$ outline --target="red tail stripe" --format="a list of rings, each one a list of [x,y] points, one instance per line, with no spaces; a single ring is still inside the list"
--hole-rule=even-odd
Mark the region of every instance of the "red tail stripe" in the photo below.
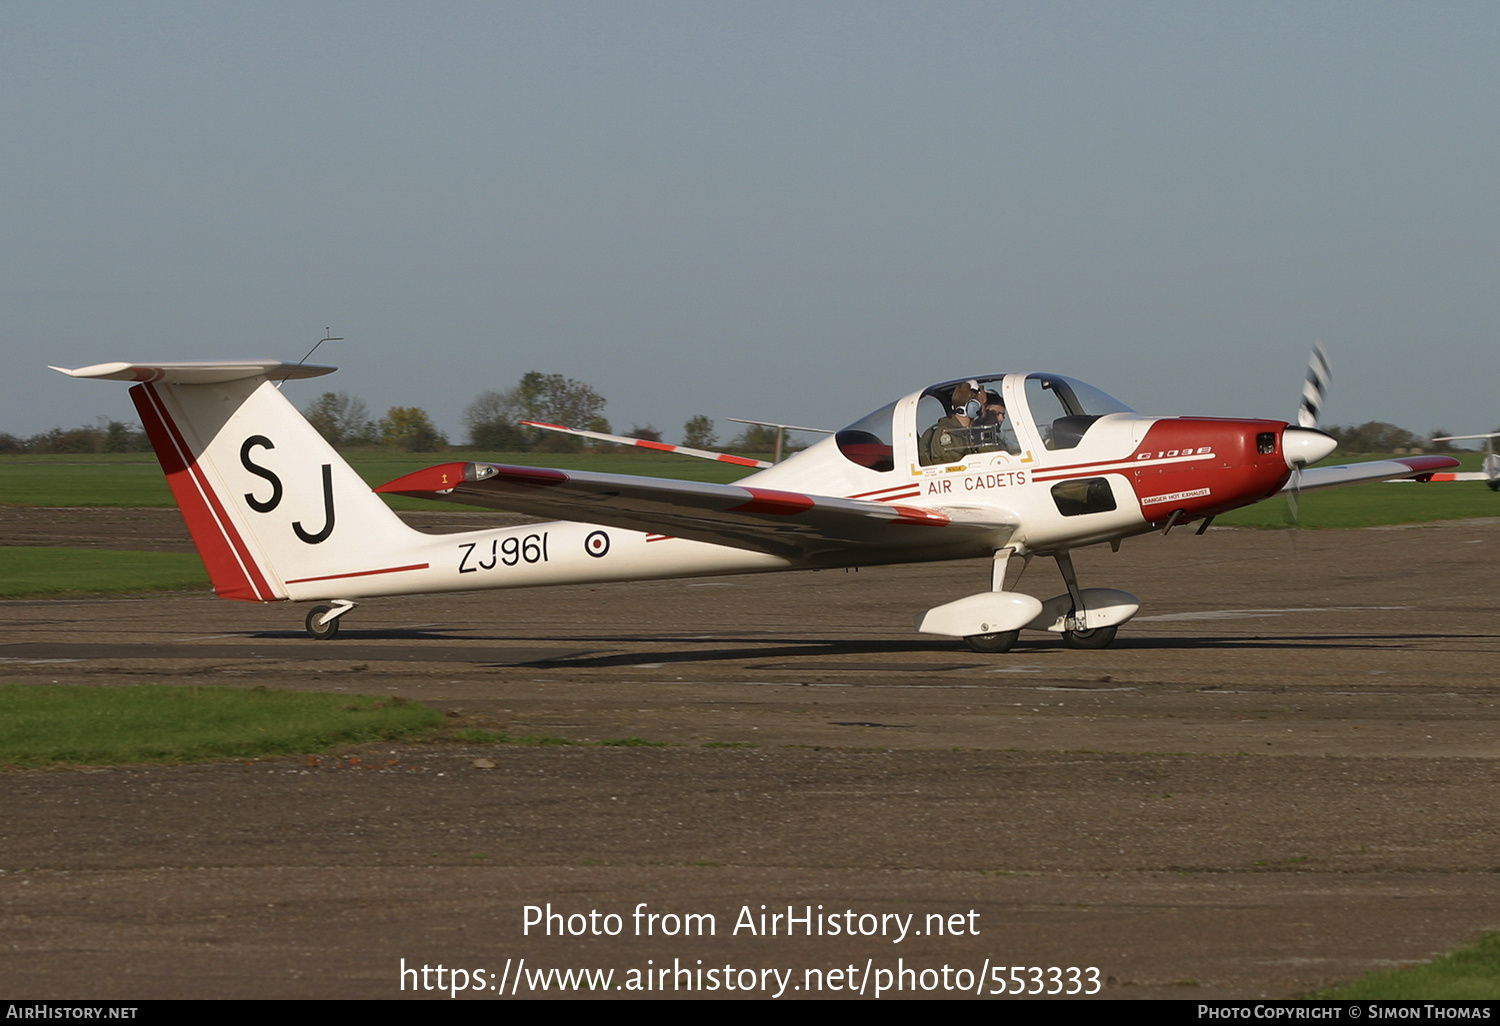
[[[171,417],[162,398],[151,383],[137,385],[131,391],[164,471],[214,583],[216,592],[223,597],[251,601],[274,601],[276,596],[213,490],[195,455]]]

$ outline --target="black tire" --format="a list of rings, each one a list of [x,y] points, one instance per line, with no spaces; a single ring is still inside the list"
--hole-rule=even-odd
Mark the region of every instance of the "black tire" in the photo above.
[[[1063,631],[1063,639],[1066,647],[1076,649],[1103,649],[1112,644],[1116,637],[1118,626],[1113,625],[1084,631]]]
[[[1019,638],[1019,630],[978,635],[967,636],[963,639],[970,649],[976,652],[988,654],[998,654],[1010,651]]]
[[[305,624],[307,632],[314,640],[329,640],[334,638],[338,632],[341,618],[335,618],[324,624],[318,624],[317,620],[335,607],[327,605],[320,605],[313,608],[306,617]]]
[[[1500,492],[1500,480],[1492,480],[1487,482],[1487,485],[1490,490]]]

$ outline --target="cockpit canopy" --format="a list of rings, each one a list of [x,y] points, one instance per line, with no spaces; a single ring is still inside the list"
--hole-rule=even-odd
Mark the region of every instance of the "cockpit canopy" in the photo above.
[[[859,465],[880,472],[886,472],[894,469],[893,443],[893,415],[899,400],[888,404],[835,434],[836,445],[847,459]]]
[[[1077,446],[1093,423],[1108,414],[1119,413],[1132,414],[1136,412],[1106,393],[1084,382],[1059,375],[1031,374],[1025,378],[1025,396],[1030,415],[1045,448],[1049,450],[1069,449]]]
[[[916,440],[915,461],[925,466],[951,464],[977,453],[1021,453],[1024,445],[1035,447],[1037,439],[1047,451],[1076,448],[1096,420],[1111,413],[1134,413],[1129,407],[1091,385],[1065,376],[1042,373],[1026,375],[988,375],[939,383],[919,392],[915,406],[899,401],[886,405],[836,434],[836,444],[846,458],[859,465],[882,473],[895,467],[893,439],[909,429]],[[897,408],[915,424],[894,425]]]

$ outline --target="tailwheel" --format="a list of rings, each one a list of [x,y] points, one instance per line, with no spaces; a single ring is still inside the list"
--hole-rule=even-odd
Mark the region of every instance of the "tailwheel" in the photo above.
[[[964,640],[968,647],[972,650],[979,653],[994,654],[1009,652],[1019,638],[1019,630],[966,636]]]
[[[318,622],[326,614],[333,611],[336,607],[328,605],[320,605],[313,608],[307,616],[305,623],[307,633],[313,638],[319,640],[328,640],[334,638],[338,633],[340,621],[340,617],[335,617],[323,623]]]
[[[1064,645],[1069,648],[1078,649],[1103,649],[1109,646],[1115,640],[1118,628],[1116,624],[1082,631],[1063,631],[1063,637]]]

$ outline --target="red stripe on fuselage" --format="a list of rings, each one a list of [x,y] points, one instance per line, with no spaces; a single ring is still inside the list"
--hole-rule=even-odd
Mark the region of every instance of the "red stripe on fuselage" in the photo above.
[[[905,483],[897,485],[883,488],[862,493],[858,493],[848,496],[848,498],[855,499],[861,499],[909,489],[916,488],[918,493],[920,492],[920,487],[909,483]],[[887,496],[890,498],[895,496]]]
[[[276,597],[213,490],[194,453],[173,421],[161,397],[152,384],[140,384],[129,390],[170,486],[218,595],[225,598],[247,601],[275,601]]]
[[[397,567],[343,573],[299,579],[287,580],[287,584],[307,583],[320,581],[341,579],[427,569],[431,564],[423,563]]]

